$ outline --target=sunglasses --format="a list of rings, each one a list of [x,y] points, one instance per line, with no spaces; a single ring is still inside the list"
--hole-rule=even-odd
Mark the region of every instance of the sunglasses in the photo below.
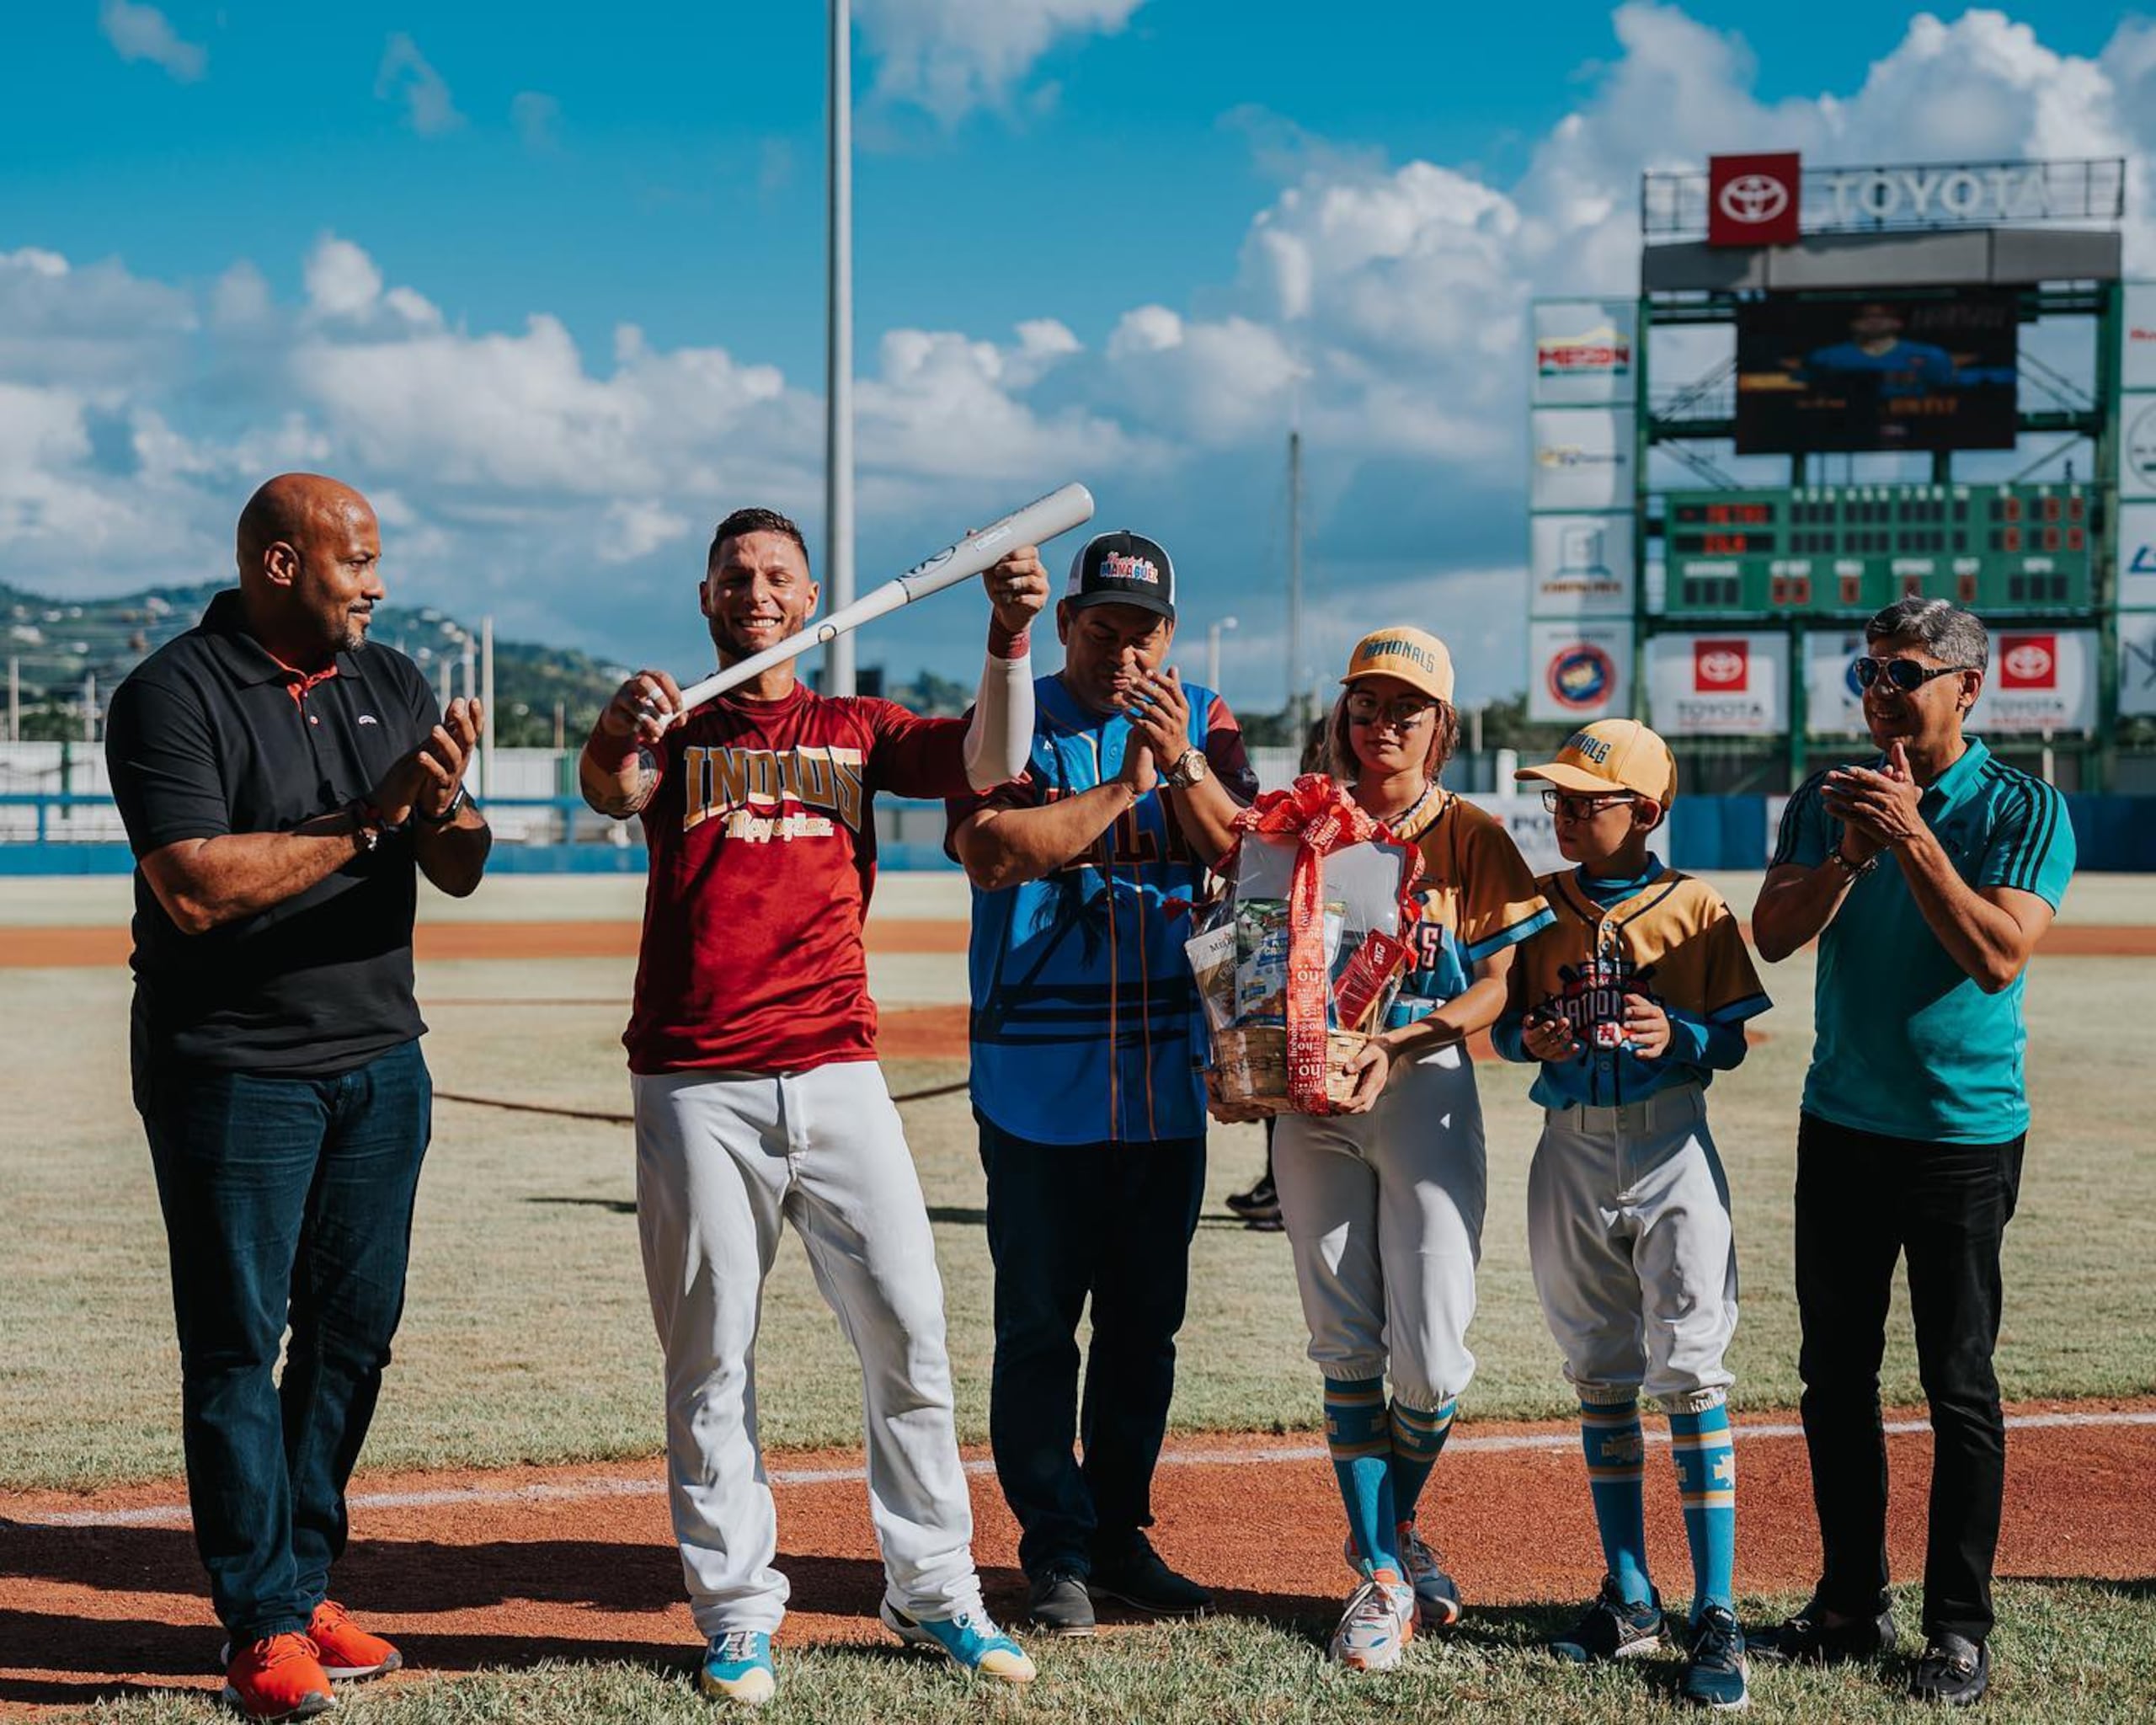
[[[1592,819],[1609,808],[1626,805],[1638,799],[1633,793],[1610,794],[1568,793],[1549,788],[1541,793],[1543,804],[1548,812],[1573,820]]]
[[[1855,660],[1853,671],[1860,689],[1870,690],[1883,677],[1896,691],[1913,694],[1935,678],[1980,668],[1955,665],[1928,668],[1906,659],[1881,659],[1867,655]]]
[[[1433,701],[1401,697],[1385,703],[1374,697],[1350,695],[1345,703],[1346,714],[1352,724],[1366,726],[1388,722],[1403,729],[1412,729],[1436,708]]]

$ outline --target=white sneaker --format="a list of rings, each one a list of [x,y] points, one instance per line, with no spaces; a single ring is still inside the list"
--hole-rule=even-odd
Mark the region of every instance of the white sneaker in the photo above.
[[[1350,1669],[1365,1671],[1389,1671],[1399,1666],[1413,1629],[1417,1610],[1415,1593],[1394,1571],[1384,1568],[1371,1570],[1351,1597],[1330,1644],[1331,1658]]]
[[[1406,1577],[1415,1593],[1418,1624],[1426,1628],[1446,1628],[1460,1621],[1463,1607],[1458,1587],[1412,1521],[1398,1524],[1396,1544]],[[1352,1535],[1343,1542],[1343,1557],[1350,1569],[1362,1574],[1364,1562]]]

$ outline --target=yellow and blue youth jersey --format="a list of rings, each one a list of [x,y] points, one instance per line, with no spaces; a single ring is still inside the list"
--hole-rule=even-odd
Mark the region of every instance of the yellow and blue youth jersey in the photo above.
[[[1386,1028],[1412,1023],[1464,991],[1473,980],[1475,963],[1532,935],[1551,921],[1551,908],[1501,820],[1454,793],[1433,785],[1422,801],[1392,825],[1396,835],[1419,849],[1424,871],[1416,890],[1422,914],[1410,932],[1416,948],[1412,968],[1388,1012]]]
[[[1742,1023],[1771,1007],[1734,914],[1711,886],[1651,858],[1641,879],[1620,883],[1598,881],[1578,869],[1552,873],[1537,883],[1556,910],[1556,919],[1526,944],[1513,966],[1511,1004],[1492,1032],[1493,1044],[1503,1058],[1526,1061],[1523,1023],[1529,1012],[1566,1021],[1580,1048],[1569,1062],[1542,1062],[1531,1096],[1544,1107],[1629,1105],[1683,1083],[1706,1084],[1713,1071],[1733,1068],[1746,1052]],[[1635,993],[1661,1007],[1672,1023],[1670,1048],[1656,1059],[1641,1058],[1625,1036],[1625,997]]]

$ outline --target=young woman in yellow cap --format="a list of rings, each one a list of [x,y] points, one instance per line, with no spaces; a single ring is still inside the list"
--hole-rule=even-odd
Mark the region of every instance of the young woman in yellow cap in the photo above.
[[[1465,1039],[1499,1017],[1515,945],[1551,921],[1551,911],[1502,823],[1441,787],[1438,778],[1458,740],[1452,660],[1441,640],[1403,626],[1368,634],[1354,649],[1330,725],[1331,770],[1360,805],[1422,852],[1414,964],[1382,1030],[1361,1052],[1350,1111],[1331,1117],[1282,1115],[1274,1136],[1274,1173],[1315,1362],[1324,1375],[1326,1434],[1348,1519],[1348,1557],[1361,1578],[1332,1641],[1333,1658],[1353,1668],[1383,1670],[1396,1664],[1415,1624],[1446,1626],[1460,1615],[1459,1591],[1415,1526],[1416,1506],[1475,1365],[1464,1336],[1472,1313],[1486,1190],[1484,1131]]]

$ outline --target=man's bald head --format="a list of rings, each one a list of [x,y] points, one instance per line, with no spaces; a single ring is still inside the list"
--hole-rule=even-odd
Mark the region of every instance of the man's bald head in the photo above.
[[[237,524],[237,558],[242,589],[256,633],[282,656],[355,649],[364,641],[366,622],[383,591],[379,574],[380,541],[376,515],[362,494],[339,481],[313,473],[287,473],[268,481],[250,498]]]
[[[361,494],[339,481],[318,474],[295,473],[276,476],[260,486],[244,507],[237,524],[237,559],[243,579],[262,573],[265,553],[280,542],[302,549],[323,530],[357,521],[373,521],[374,511]]]

